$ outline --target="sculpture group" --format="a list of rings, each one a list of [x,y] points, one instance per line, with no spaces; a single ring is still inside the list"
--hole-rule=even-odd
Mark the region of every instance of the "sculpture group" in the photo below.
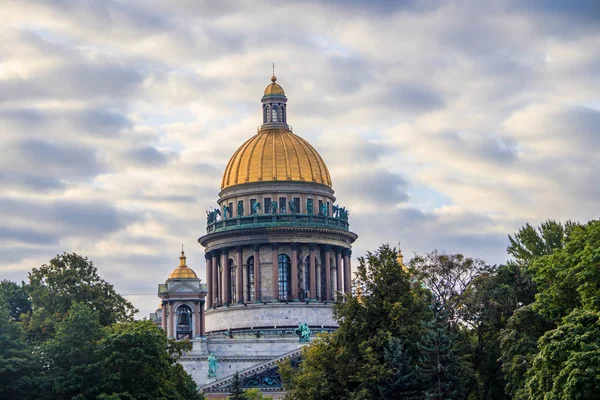
[[[207,225],[210,225],[216,222],[221,218],[225,219],[234,217],[230,206],[222,205],[222,212],[218,209],[211,209],[206,211],[207,219]],[[338,206],[334,204],[332,207],[332,217],[341,219],[343,221],[348,221],[349,211],[344,207]],[[251,215],[257,215],[261,209],[261,204],[257,201],[252,204]],[[313,213],[313,199],[307,199],[307,214],[312,215]],[[323,203],[320,207],[319,214],[324,216],[328,215],[328,205]],[[289,203],[289,212],[293,214],[300,212],[296,208],[295,202],[291,200]],[[244,209],[243,204],[240,200],[237,205],[237,212],[238,216],[244,216]],[[271,202],[271,214],[277,214],[278,204],[277,202]]]
[[[206,212],[207,216],[207,225],[217,222],[218,219],[217,216],[220,218],[221,217],[221,213],[219,209],[212,209],[212,206],[210,211],[207,210]]]
[[[307,323],[300,323],[298,327],[295,332],[299,337],[299,341],[302,343],[308,343],[310,340],[311,331]]]

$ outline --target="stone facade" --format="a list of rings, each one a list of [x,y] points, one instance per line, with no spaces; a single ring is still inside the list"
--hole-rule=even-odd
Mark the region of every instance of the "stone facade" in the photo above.
[[[225,170],[216,207],[207,212],[206,233],[197,240],[205,248],[206,282],[168,280],[165,285],[159,286],[159,293],[163,299],[162,310],[157,310],[161,325],[172,337],[180,331],[176,307],[187,307],[194,315],[192,319],[200,324],[192,333],[193,350],[183,356],[180,361],[208,398],[225,398],[232,375],[239,371],[248,387],[257,387],[275,398],[283,393],[275,362],[290,357],[297,359],[308,336],[299,336],[308,326],[311,340],[320,332],[331,332],[337,328],[332,309],[333,302],[351,289],[351,247],[358,236],[350,231],[347,210],[337,204],[328,169],[317,151],[303,139],[292,133],[287,123],[287,97],[274,76],[263,97],[263,124],[258,133],[247,141],[234,153]],[[209,358],[217,361],[218,369],[209,371]],[[199,306],[205,306],[205,311],[195,316]],[[196,289],[186,294],[191,286]]]

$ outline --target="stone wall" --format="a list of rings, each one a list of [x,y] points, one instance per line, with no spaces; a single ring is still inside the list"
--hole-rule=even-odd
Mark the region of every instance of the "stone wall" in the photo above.
[[[298,338],[210,338],[206,340],[192,340],[193,350],[183,355],[179,362],[192,377],[198,385],[202,386],[235,373],[275,358],[307,344],[299,342]],[[208,377],[208,356],[212,352],[218,359],[218,366],[216,377]]]
[[[290,302],[291,303],[278,303],[235,305],[228,307],[222,307],[206,311],[206,332],[217,331],[231,329],[251,329],[257,327],[297,326],[300,323],[308,323],[310,327],[336,327],[337,323],[333,319],[332,304],[312,303],[307,304]]]

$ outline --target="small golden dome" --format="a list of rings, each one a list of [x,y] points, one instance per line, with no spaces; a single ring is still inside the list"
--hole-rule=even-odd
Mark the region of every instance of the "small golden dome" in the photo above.
[[[186,257],[182,248],[180,259],[180,265],[170,274],[168,279],[197,279],[196,273],[191,269],[187,267],[186,262]]]
[[[264,92],[265,97],[266,96],[271,95],[279,95],[284,96],[285,94],[283,88],[278,84],[276,82],[277,78],[274,74],[271,78],[272,83],[267,86]]]
[[[302,181],[323,184],[328,186],[332,185],[330,174],[323,160],[316,150],[305,140],[286,129],[263,129],[239,147],[229,161],[222,178],[221,189],[244,183],[274,181]]]

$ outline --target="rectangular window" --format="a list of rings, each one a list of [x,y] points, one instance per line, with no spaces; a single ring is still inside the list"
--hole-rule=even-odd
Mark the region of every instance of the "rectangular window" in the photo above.
[[[326,215],[329,216],[330,214],[330,202],[327,202]]]
[[[234,209],[233,204],[234,203],[230,202],[228,208],[228,217],[231,218],[233,217]]]
[[[241,200],[237,202],[237,216],[239,217],[244,215],[244,212],[243,201]]]
[[[272,202],[271,198],[265,198],[264,201],[264,208],[263,213],[266,214],[271,214],[272,210]]]
[[[287,205],[286,203],[287,199],[288,198],[282,197],[280,197],[279,200],[279,212],[282,213],[286,213]]]
[[[320,200],[318,202],[319,209],[318,210],[318,215],[323,215],[323,202],[324,201]]]
[[[294,197],[292,202],[294,207],[294,212],[297,213],[301,213],[300,206],[300,198],[296,197]]]

